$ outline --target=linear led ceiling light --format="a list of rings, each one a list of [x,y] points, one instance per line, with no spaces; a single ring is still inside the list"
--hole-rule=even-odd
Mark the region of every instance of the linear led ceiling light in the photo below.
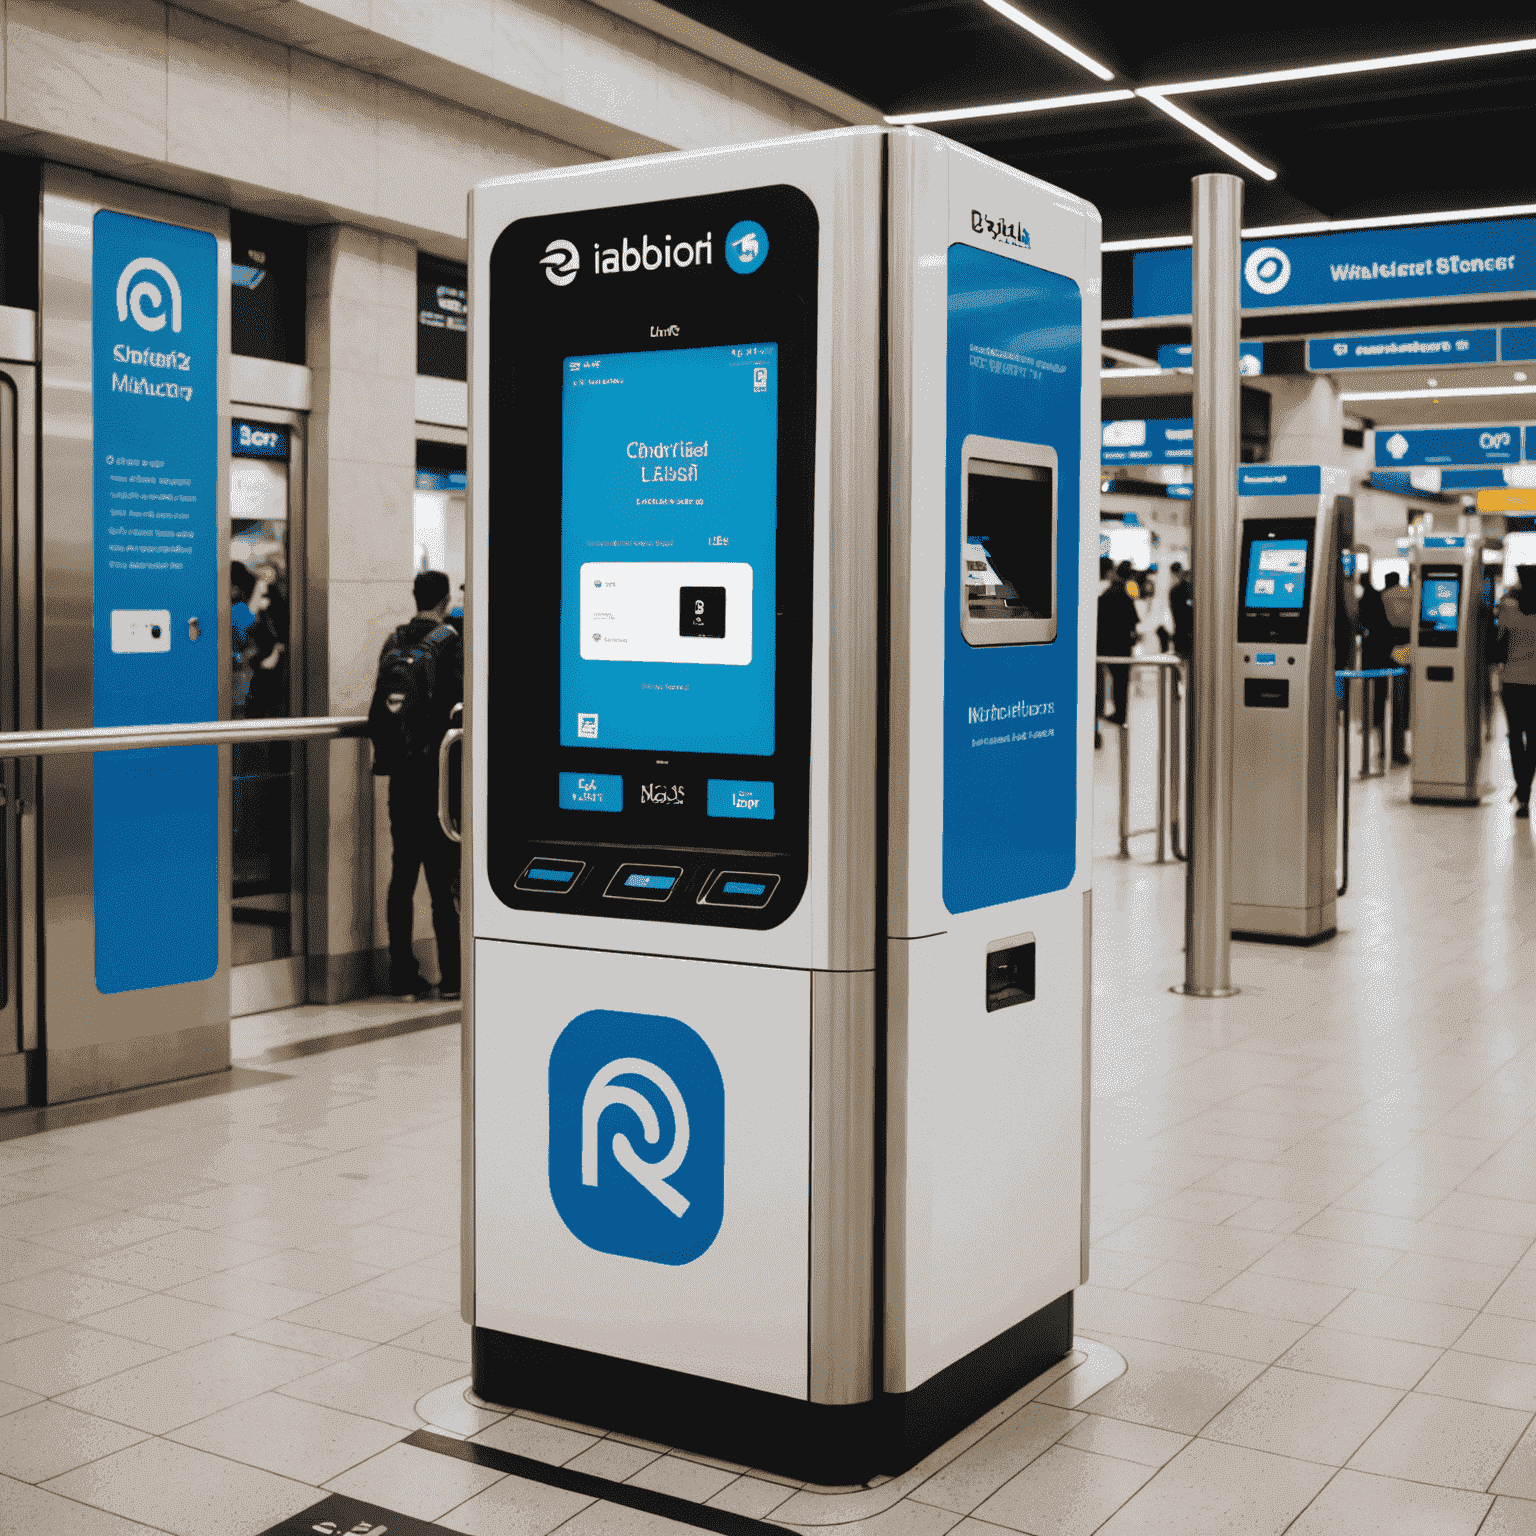
[[[1506,385],[1446,388],[1432,388],[1392,391],[1342,392],[1338,398],[1342,401],[1379,401],[1503,396],[1510,395],[1536,394],[1536,385],[1529,384],[1523,385]]]
[[[1081,66],[1101,80],[1108,81],[1114,78],[1113,72],[1005,0],[984,0],[988,6],[1009,21],[1023,29],[1053,49]]]
[[[884,119],[890,125],[915,125],[1010,115],[1078,106],[1086,106],[1134,99],[1134,94],[1129,88],[1107,91],[946,110],[940,110],[888,116]]]
[[[1266,181],[1273,181],[1277,175],[1276,170],[1264,164],[1223,136],[1208,124],[1164,98],[1163,87],[1138,89],[1137,95],[1211,144],[1232,159]]]

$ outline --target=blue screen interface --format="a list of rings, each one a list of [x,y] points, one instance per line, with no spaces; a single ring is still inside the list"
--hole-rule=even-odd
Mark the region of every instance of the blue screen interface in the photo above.
[[[778,347],[769,343],[567,357],[562,362],[562,468],[560,745],[769,756],[774,752],[778,393]]]
[[[1423,581],[1421,595],[1421,625],[1441,632],[1456,632],[1458,625],[1460,579],[1453,578],[1428,578]]]
[[[1245,591],[1245,607],[1249,609],[1300,609],[1304,603],[1309,542],[1304,539],[1275,539],[1252,542]]]

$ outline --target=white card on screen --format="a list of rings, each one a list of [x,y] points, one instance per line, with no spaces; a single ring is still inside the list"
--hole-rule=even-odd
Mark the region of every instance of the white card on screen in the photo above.
[[[113,653],[168,652],[171,644],[170,610],[111,610],[111,648]]]

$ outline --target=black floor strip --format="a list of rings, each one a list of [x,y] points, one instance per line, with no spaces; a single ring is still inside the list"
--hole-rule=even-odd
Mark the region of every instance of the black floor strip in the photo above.
[[[253,1056],[240,1058],[242,1065],[270,1065],[436,1028],[461,1023],[462,1008],[454,1007],[438,1012],[406,1018],[327,1035],[313,1037],[274,1047]]]
[[[334,1494],[262,1532],[259,1536],[313,1536],[317,1532],[324,1536],[387,1536],[438,1536],[449,1528],[390,1511],[346,1496]]]
[[[630,1484],[617,1482],[497,1449],[421,1430],[407,1437],[403,1443],[582,1495],[656,1515],[724,1536],[785,1536],[785,1527]],[[795,1490],[785,1487],[786,1498]]]

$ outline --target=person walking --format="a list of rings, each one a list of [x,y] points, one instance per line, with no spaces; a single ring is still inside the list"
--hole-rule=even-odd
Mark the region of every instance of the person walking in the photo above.
[[[1413,619],[1411,590],[1401,584],[1397,571],[1388,571],[1384,577],[1381,598],[1392,636],[1392,662],[1397,665],[1407,666],[1411,624]],[[1399,766],[1409,764],[1406,741],[1411,701],[1409,678],[1406,674],[1393,680],[1392,763]]]
[[[1516,784],[1517,819],[1528,819],[1533,778],[1536,774],[1536,565],[1517,566],[1518,585],[1506,593],[1499,604],[1492,659],[1501,666],[1501,692],[1506,718],[1510,756]]]
[[[1101,656],[1130,656],[1139,635],[1139,615],[1133,598],[1127,589],[1128,562],[1122,562],[1121,568],[1114,571],[1097,602],[1097,653]],[[1127,722],[1130,669],[1128,665],[1109,665],[1108,669],[1113,699],[1113,712],[1106,717],[1109,723],[1124,727]]]
[[[382,649],[369,722],[374,775],[389,777],[388,805],[393,858],[386,903],[390,991],[398,1001],[415,1001],[430,989],[420,972],[413,947],[414,894],[420,872],[426,871],[440,974],[439,995],[447,1001],[460,998],[460,950],[456,887],[460,858],[459,847],[443,834],[437,815],[437,750],[448,728],[451,712],[463,699],[463,644],[456,630],[447,623],[451,590],[446,574],[430,570],[419,573],[414,580],[415,617],[392,633]]]

